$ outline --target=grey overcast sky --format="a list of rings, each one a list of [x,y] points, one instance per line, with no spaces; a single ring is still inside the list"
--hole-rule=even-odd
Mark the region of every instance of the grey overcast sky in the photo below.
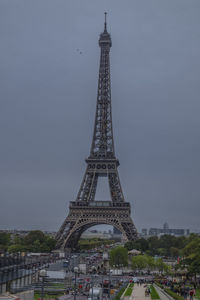
[[[111,49],[111,67],[113,122],[116,154],[120,161],[119,173],[125,198],[132,203],[132,216],[137,228],[160,226],[167,221],[171,227],[186,228],[200,231],[200,116],[200,0],[127,0],[123,1],[115,0],[0,0],[0,202],[0,228],[57,230],[67,215],[69,201],[75,200],[86,166],[84,160],[89,154],[92,137],[95,111],[100,49],[98,45],[99,34],[103,29],[104,11],[108,11],[108,30],[111,34],[113,45]],[[100,189],[101,197],[105,196],[104,191]]]

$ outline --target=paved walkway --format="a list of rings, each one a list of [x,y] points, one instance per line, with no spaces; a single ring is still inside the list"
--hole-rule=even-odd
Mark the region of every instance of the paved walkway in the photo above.
[[[145,289],[144,285],[145,284],[139,285],[136,283],[135,282],[132,295],[134,300],[150,300],[151,298],[150,294],[149,296],[145,296]]]
[[[69,295],[64,295],[59,297],[59,300],[73,300],[74,299],[74,295],[68,294]],[[84,296],[76,295],[76,300],[87,300],[87,296]]]

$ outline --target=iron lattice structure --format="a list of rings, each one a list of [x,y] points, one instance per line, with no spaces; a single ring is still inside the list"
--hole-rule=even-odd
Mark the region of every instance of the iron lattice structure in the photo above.
[[[68,248],[75,249],[79,239],[83,232],[92,226],[100,224],[109,224],[120,230],[123,236],[124,240],[133,240],[137,238],[137,232],[135,227],[131,218],[131,210],[129,202],[125,202],[123,194],[117,169],[119,165],[119,161],[115,156],[112,123],[111,96],[110,69],[110,65],[109,54],[112,44],[110,35],[107,31],[106,14],[105,15],[104,32],[100,34],[99,45],[101,49],[99,75],[95,121],[93,138],[90,152],[90,156],[86,159],[87,167],[76,200],[70,202],[69,213],[67,217],[58,232],[56,237],[57,241],[57,247],[63,249]],[[108,178],[111,201],[95,201],[95,195],[99,176],[105,176]]]

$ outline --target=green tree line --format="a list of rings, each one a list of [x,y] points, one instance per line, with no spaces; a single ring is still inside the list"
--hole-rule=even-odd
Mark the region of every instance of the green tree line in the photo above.
[[[187,273],[190,275],[195,277],[195,282],[199,273],[200,275],[200,237],[196,235],[192,235],[189,239],[189,243],[185,246],[182,252],[182,257],[180,257],[179,264],[177,265],[177,269],[187,269]]]
[[[129,250],[135,249],[152,256],[158,255],[159,256],[177,257],[182,255],[183,250],[186,246],[191,240],[192,239],[196,237],[196,235],[192,234],[188,237],[182,236],[181,237],[177,237],[170,235],[164,235],[160,237],[154,236],[147,239],[142,238],[138,239],[135,241],[128,241],[125,245],[125,247]]]
[[[80,239],[78,243],[78,249],[81,250],[87,250],[94,249],[94,248],[102,246],[102,245],[106,245],[114,243],[114,241],[112,240],[97,238],[92,238],[90,239]]]
[[[145,269],[150,271],[153,270],[157,270],[160,272],[168,272],[170,271],[170,267],[166,264],[163,262],[162,258],[155,258],[151,256],[144,254],[140,254],[142,255],[137,255],[132,257],[131,260],[131,266],[133,270],[141,271]],[[116,267],[119,268],[124,267],[128,265],[129,258],[128,257],[128,251],[125,247],[119,246],[117,247],[112,249],[109,254],[109,262],[112,267]]]
[[[54,249],[55,249],[56,242],[54,238],[50,237],[49,235],[45,235],[42,231],[36,230],[34,231],[30,231],[27,235],[22,237],[17,235],[13,237],[9,233],[1,232],[0,235],[0,250],[3,251],[7,251],[11,253],[18,252],[50,252]]]
[[[176,269],[179,270],[185,270],[187,274],[196,277],[200,274],[200,236],[196,234],[192,234],[188,237],[176,237],[168,235],[161,236],[160,238],[156,237],[151,237],[146,240],[142,238],[135,241],[130,241],[125,244],[125,248],[128,250],[136,249],[148,256],[150,255],[154,256],[156,255],[161,256],[165,256],[175,258],[177,258],[177,262]],[[160,270],[163,266],[160,257],[157,261],[158,265],[160,262]],[[140,259],[139,257],[135,260]]]

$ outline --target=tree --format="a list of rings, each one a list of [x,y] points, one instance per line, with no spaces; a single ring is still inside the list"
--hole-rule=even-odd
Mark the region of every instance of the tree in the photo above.
[[[177,237],[177,245],[175,245],[173,246],[179,249],[182,249],[186,246],[188,242],[188,238],[184,236],[179,236],[181,237]]]
[[[147,263],[147,256],[143,255],[136,255],[138,256],[133,256],[132,259],[132,269],[135,270],[142,270],[146,268],[147,268],[148,264]]]
[[[46,243],[44,243],[40,245],[40,252],[50,252],[50,249]]]
[[[51,237],[47,237],[46,240],[46,244],[49,248],[50,252],[51,251],[54,249],[55,249],[56,244],[56,240],[55,239]]]
[[[147,264],[149,270],[153,270],[155,267],[155,260],[152,256],[146,255],[145,256],[145,257]]]
[[[0,232],[0,245],[4,245],[5,246],[9,245],[10,241],[10,234],[5,232]]]
[[[188,243],[198,237],[194,234],[191,234],[189,238],[188,238],[184,236],[177,237],[170,235],[166,235],[166,234],[158,238],[157,236],[153,236],[147,239],[141,238],[135,241],[128,241],[125,245],[125,246],[129,251],[133,249],[139,250],[144,253],[154,256],[154,255],[165,256],[177,257],[181,254],[182,250]]]
[[[21,251],[28,252],[26,251],[33,252],[48,252],[52,251],[55,247],[56,243],[55,239],[49,236],[44,234],[42,231],[36,230],[37,231],[32,231],[24,237],[15,236],[13,240],[12,245],[8,248],[9,252],[23,252]]]
[[[125,248],[120,246],[115,248],[110,251],[110,265],[113,266],[127,266],[128,264],[128,250]]]
[[[157,249],[160,248],[160,244],[159,240],[157,236],[153,236],[148,239],[150,254],[153,255],[157,254]]]
[[[129,251],[133,249],[134,249],[135,242],[133,241],[129,241],[125,243],[124,247]]]
[[[170,271],[170,267],[165,263],[163,262],[162,258],[158,258],[155,262],[156,262],[155,265],[155,266],[158,270],[160,272],[164,272],[168,273]]]
[[[180,252],[178,248],[174,247],[171,247],[170,250],[170,256],[173,257],[177,258],[179,256],[179,252]]]
[[[129,251],[133,249],[140,250],[138,251],[144,252],[148,250],[149,249],[149,245],[147,240],[143,238],[142,238],[140,239],[139,239],[135,241],[128,241],[125,245],[125,249],[126,247]]]
[[[15,245],[10,245],[8,248],[8,252],[13,253],[19,252],[23,252],[24,251],[24,247],[23,246],[18,244],[13,244]]]
[[[24,240],[25,244],[30,245],[34,243],[34,241],[38,240],[41,243],[45,242],[46,237],[44,233],[42,231],[38,230],[33,230],[35,231],[31,231],[28,233],[29,234],[25,236]]]
[[[13,244],[15,244],[19,245],[23,244],[23,238],[18,236],[17,234],[15,237],[14,235]]]
[[[200,274],[200,239],[198,236],[194,235],[192,236],[190,236],[189,241],[190,241],[185,247],[183,250],[183,253],[184,257],[181,261],[180,263],[182,267],[187,267],[189,273],[194,275],[195,277],[195,282],[196,280],[196,275],[199,274]]]
[[[41,249],[41,245],[39,240],[35,240],[33,243],[32,248],[31,246],[31,251],[36,252],[40,252],[41,251],[40,247]]]
[[[158,248],[156,252],[158,256],[168,256],[168,249],[164,248]]]

